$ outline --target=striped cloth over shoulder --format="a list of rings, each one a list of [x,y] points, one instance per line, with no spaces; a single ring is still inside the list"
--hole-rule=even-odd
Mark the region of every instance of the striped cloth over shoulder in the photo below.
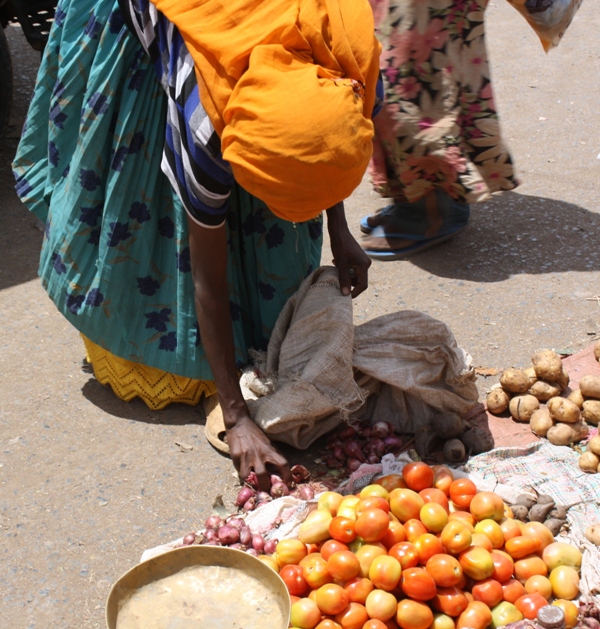
[[[220,227],[225,221],[228,200],[234,179],[228,162],[222,159],[220,139],[200,101],[194,63],[177,28],[170,22],[147,0],[120,0],[120,5],[126,20],[153,62],[155,70],[167,96],[168,104],[165,141],[161,167],[183,204],[189,216],[196,222],[207,227]]]

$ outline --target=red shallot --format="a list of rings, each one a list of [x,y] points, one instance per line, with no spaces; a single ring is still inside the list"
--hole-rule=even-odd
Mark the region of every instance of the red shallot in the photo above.
[[[314,489],[310,485],[305,484],[298,486],[298,497],[303,500],[309,501],[313,499],[315,494]]]
[[[248,486],[244,486],[238,493],[235,503],[237,507],[242,507],[250,498],[255,496],[256,492],[252,488]]]
[[[204,538],[207,542],[205,543],[218,541],[218,535],[216,530],[212,529],[207,529],[204,533]]]
[[[389,434],[384,440],[385,445],[386,447],[386,451],[394,453],[400,450],[403,446],[403,440],[395,434]]]
[[[247,527],[242,529],[241,528],[239,535],[239,542],[242,544],[247,547],[251,545],[253,535],[252,534],[251,530]]]
[[[264,554],[268,555],[272,555],[275,551],[277,546],[278,540],[269,540],[265,541],[263,549]]]
[[[286,484],[282,481],[277,481],[272,484],[271,488],[270,493],[273,498],[277,498],[289,495],[290,491]]]
[[[361,465],[361,461],[355,458],[348,458],[346,462],[346,465],[349,471],[352,472],[356,471],[360,466]]]
[[[223,520],[217,515],[211,515],[205,522],[205,527],[206,529],[210,529],[217,530],[223,524]]]
[[[253,496],[252,496],[244,503],[242,509],[244,512],[248,512],[254,510],[257,504],[257,499]]]
[[[357,459],[361,462],[365,462],[365,457],[357,441],[351,440],[344,443],[344,451],[348,457]]]
[[[219,528],[218,532],[218,536],[219,540],[222,544],[231,546],[231,545],[239,542],[240,534],[238,529],[228,524],[225,524]]]
[[[338,432],[337,434],[340,440],[345,441],[354,438],[357,434],[357,429],[353,426],[347,425]]]
[[[267,492],[259,492],[256,496],[257,501],[258,503],[267,502],[271,501],[272,499],[271,495]]]
[[[255,557],[259,557],[259,552],[253,548],[248,548],[245,552]]]
[[[183,538],[182,543],[183,546],[188,546],[194,544],[194,543],[196,539],[196,534],[192,532],[188,534]]]
[[[310,479],[310,471],[304,466],[299,464],[295,465],[291,468],[292,479],[296,484],[300,484],[306,482]]]
[[[265,546],[265,541],[261,534],[255,534],[252,536],[251,545],[252,543],[252,548],[259,552],[262,552]]]
[[[389,426],[387,422],[379,421],[372,425],[371,436],[383,439],[389,435],[390,431]]]

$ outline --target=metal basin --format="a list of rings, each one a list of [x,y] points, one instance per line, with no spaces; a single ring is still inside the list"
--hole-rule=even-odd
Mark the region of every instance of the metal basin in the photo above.
[[[281,578],[263,562],[242,551],[223,547],[207,546],[190,546],[170,551],[139,564],[123,575],[112,587],[106,605],[106,626],[110,629],[288,629],[290,614],[290,601],[287,589]]]

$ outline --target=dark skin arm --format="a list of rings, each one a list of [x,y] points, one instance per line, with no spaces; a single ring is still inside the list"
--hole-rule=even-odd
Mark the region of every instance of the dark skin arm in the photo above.
[[[291,480],[290,468],[285,458],[278,453],[268,438],[251,418],[240,389],[238,368],[235,363],[235,352],[227,278],[227,263],[228,255],[225,225],[215,229],[205,228],[188,219],[191,262],[195,293],[195,304],[203,347],[212,370],[222,409],[229,447],[234,465],[244,480],[252,469],[256,474],[260,489],[266,491],[270,489],[270,473],[277,473],[288,485]],[[340,203],[327,211],[332,251],[339,271],[342,293],[355,297],[367,288],[367,271],[370,261],[350,233],[345,218],[343,204]]]

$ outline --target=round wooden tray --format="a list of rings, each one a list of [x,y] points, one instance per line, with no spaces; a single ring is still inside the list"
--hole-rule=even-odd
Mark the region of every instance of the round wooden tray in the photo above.
[[[289,626],[290,602],[288,591],[280,576],[260,560],[242,551],[224,547],[196,545],[175,549],[141,563],[124,574],[112,587],[106,605],[106,624],[108,629],[266,629],[285,629]]]

